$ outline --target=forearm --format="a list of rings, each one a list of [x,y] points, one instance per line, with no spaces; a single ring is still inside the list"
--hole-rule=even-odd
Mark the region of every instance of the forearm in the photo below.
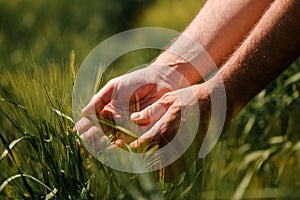
[[[199,82],[202,78],[204,76],[221,63],[228,55],[232,53],[235,47],[238,46],[253,26],[263,14],[265,10],[273,0],[225,0],[221,1],[215,0],[208,0],[204,6],[195,18],[183,33],[183,35],[198,43],[208,54],[212,58],[214,63],[213,66],[201,66],[201,64],[207,62],[207,56],[203,56],[204,52],[199,49],[197,52],[191,50],[190,45],[175,41],[171,48],[176,49],[177,55],[171,53],[168,50],[158,57],[157,62],[160,63],[166,64],[173,67],[181,73],[192,84]],[[208,69],[200,69],[204,73],[200,74],[196,68],[204,67]],[[186,60],[185,57],[190,57],[194,60]],[[196,66],[192,66],[193,63]]]
[[[264,88],[277,76],[293,62],[299,56],[300,38],[300,0],[277,0],[272,5],[253,30],[247,39],[233,55],[218,73],[223,80],[226,92],[228,104],[228,117],[230,118],[234,117],[249,100],[257,94],[260,90]]]

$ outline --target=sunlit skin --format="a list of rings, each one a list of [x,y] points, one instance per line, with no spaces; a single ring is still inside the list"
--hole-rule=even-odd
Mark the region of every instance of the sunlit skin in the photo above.
[[[246,104],[254,96],[293,62],[299,55],[300,37],[300,0],[277,0],[273,1],[267,0],[258,1],[254,0],[228,0],[222,1],[208,0],[199,13],[183,33],[194,39],[210,54],[217,66],[223,66],[217,73],[222,79],[225,87],[227,98],[227,111],[226,122],[230,121]],[[126,142],[134,151],[143,148],[152,141],[163,145],[176,134],[176,125],[180,120],[179,114],[183,106],[189,106],[190,101],[179,102],[172,91],[176,90],[177,95],[187,96],[187,90],[173,79],[173,75],[166,72],[167,76],[157,76],[157,84],[146,85],[136,91],[130,99],[133,106],[138,100],[141,111],[132,110],[131,120],[140,125],[147,127],[146,130],[151,130],[151,126],[163,115],[166,115],[166,119],[159,129],[154,129],[151,137],[135,139],[120,134],[114,144],[121,146]],[[191,64],[170,53],[165,52],[154,61],[154,63],[165,64],[175,69],[183,75],[192,86],[197,98],[201,115],[199,130],[192,147],[179,159],[165,169],[165,177],[168,181],[177,175],[181,170],[180,162],[190,162],[197,158],[199,149],[209,120],[210,102],[210,93],[205,83],[197,84],[203,77],[195,70]],[[120,117],[118,107],[121,99],[112,99],[112,93],[118,85],[118,90],[125,90],[138,82],[144,81],[150,75],[147,68],[134,73],[130,81],[120,82],[125,84],[119,84],[120,77],[113,79],[100,90],[82,112],[86,116],[94,112],[94,107],[97,114],[107,118]],[[76,127],[84,134],[88,133],[88,139],[96,133],[91,130],[92,124],[86,117],[77,123]],[[219,82],[213,77],[207,81],[213,86],[212,93],[220,87]],[[160,87],[167,84],[170,88]],[[103,141],[107,140],[107,136],[103,136]],[[201,66],[201,59],[198,64]]]

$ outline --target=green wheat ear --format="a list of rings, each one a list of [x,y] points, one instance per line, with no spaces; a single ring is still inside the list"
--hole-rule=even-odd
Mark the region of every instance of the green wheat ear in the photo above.
[[[119,126],[115,124],[109,120],[106,119],[102,117],[97,116],[97,119],[99,123],[110,127],[114,129],[122,132],[123,133],[124,133],[129,136],[133,137],[135,139],[139,138],[138,137],[138,136],[129,130],[123,127]]]
[[[132,138],[137,139],[138,137],[138,136],[129,130],[123,127],[119,126],[115,124],[111,121],[99,116],[92,116],[90,117],[95,117],[98,121],[99,123],[110,127],[116,130],[120,131],[125,134],[132,137]],[[56,108],[51,108],[51,110],[55,112],[58,115],[62,117],[67,119],[74,124],[75,123],[73,119],[69,116],[65,114],[59,110],[55,109]],[[0,100],[7,101],[6,99],[0,98]]]

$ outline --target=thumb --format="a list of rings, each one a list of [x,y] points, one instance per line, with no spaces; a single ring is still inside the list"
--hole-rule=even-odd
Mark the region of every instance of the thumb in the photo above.
[[[97,94],[93,96],[93,97],[86,107],[82,109],[82,113],[84,116],[91,115],[100,114],[100,113],[106,104],[107,105],[111,100],[114,89],[115,89],[118,82],[118,78],[114,79],[113,79],[106,84]]]
[[[151,123],[153,123],[159,120],[165,113],[167,109],[158,102],[156,102],[151,105],[147,107],[143,110],[139,112],[135,112],[131,114],[131,121],[132,119],[135,123],[143,125],[147,125]]]

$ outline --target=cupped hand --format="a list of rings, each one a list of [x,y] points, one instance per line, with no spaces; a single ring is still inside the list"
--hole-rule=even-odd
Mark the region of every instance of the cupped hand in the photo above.
[[[150,128],[140,137],[135,141],[130,144],[131,149],[136,149],[146,143],[157,143],[161,146],[165,145],[173,139],[177,132],[179,127],[184,123],[197,124],[195,121],[199,118],[199,96],[198,85],[193,86],[168,92],[164,94],[161,98],[141,111],[132,113],[131,116],[132,121],[143,126],[150,126]],[[200,97],[204,99],[204,98],[204,95]],[[209,95],[205,97],[207,100]]]
[[[76,123],[75,128],[79,133],[83,139],[93,142],[101,140],[104,141],[110,133],[108,126],[99,126],[97,120],[92,120],[93,116],[102,117],[109,120],[118,125],[126,128],[134,132],[138,131],[140,135],[151,127],[150,123],[146,126],[141,126],[141,128],[135,125],[131,120],[131,113],[142,110],[155,102],[168,92],[175,90],[181,87],[185,87],[188,83],[181,74],[174,69],[168,66],[159,64],[153,64],[147,67],[113,79],[108,82],[91,100],[86,107],[82,110],[83,118]],[[134,139],[130,137],[122,136],[122,137],[127,139],[126,143]]]
[[[162,148],[170,143],[176,135],[182,124],[184,128],[180,131],[181,135],[173,143],[173,152],[169,153],[182,154],[188,149],[190,149],[191,142],[198,147],[201,143],[196,133],[198,129],[204,130],[205,129],[208,116],[210,103],[209,98],[209,94],[204,84],[187,87],[178,90],[178,82],[183,80],[178,78],[172,81],[166,78],[170,72],[164,73],[155,68],[150,70],[147,68],[139,70],[133,72],[111,80],[95,95],[87,106],[83,110],[84,117],[75,125],[76,130],[81,134],[81,138],[91,146],[95,152],[112,147],[123,147],[126,143],[133,151],[140,152],[144,152],[155,146]],[[140,132],[138,137],[132,137],[119,131],[113,133],[113,139],[111,138],[111,128],[106,126],[99,125],[96,120],[94,121],[92,116],[100,116],[110,120],[119,125],[131,129],[133,124],[138,125]],[[165,175],[165,179],[172,177],[183,170],[176,163],[168,167],[168,171]],[[201,120],[195,120],[195,116],[199,115],[201,110]],[[189,127],[194,127],[194,132],[190,134]],[[197,153],[189,151],[188,158],[192,153],[194,157]],[[188,156],[178,156],[180,161]],[[130,130],[135,133],[135,128]],[[127,127],[127,122],[131,125]]]
[[[168,146],[171,148],[166,148],[161,155],[157,154],[153,154],[161,160],[168,160],[172,158],[175,158],[172,163],[164,168],[164,180],[169,181],[174,180],[178,174],[188,168],[197,157],[208,127],[210,118],[210,110],[211,106],[210,97],[206,84],[200,84],[166,93],[158,100],[140,112],[136,112],[131,115],[131,119],[136,123],[141,124],[142,126],[151,124],[151,128],[140,137],[128,144],[132,151],[140,152],[144,152],[155,146],[162,148]],[[155,160],[155,158],[150,159]]]

